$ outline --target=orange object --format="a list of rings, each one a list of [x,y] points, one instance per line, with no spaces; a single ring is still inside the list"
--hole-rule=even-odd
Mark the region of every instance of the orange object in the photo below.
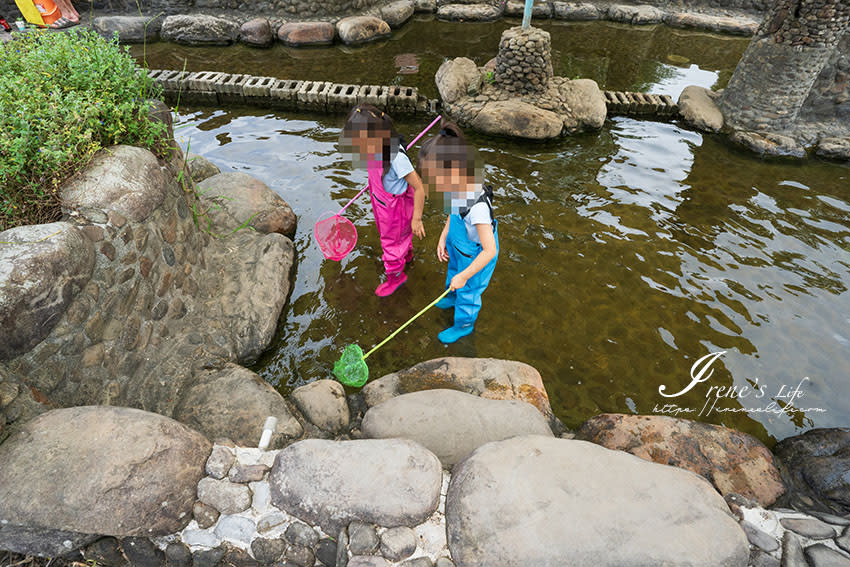
[[[49,26],[56,21],[62,16],[61,12],[52,0],[34,0],[34,5],[39,12],[43,20],[45,25]]]

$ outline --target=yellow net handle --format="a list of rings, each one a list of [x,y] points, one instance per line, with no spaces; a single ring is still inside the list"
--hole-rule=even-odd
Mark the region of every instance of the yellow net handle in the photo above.
[[[433,306],[446,296],[451,290],[449,287],[443,293],[401,326],[395,331],[380,343],[371,349],[370,351],[363,355],[362,360],[364,360],[370,355],[389,341],[407,326]]]

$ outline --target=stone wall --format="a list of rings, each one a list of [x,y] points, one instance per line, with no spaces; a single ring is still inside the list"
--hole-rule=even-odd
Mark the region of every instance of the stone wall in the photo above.
[[[248,0],[150,0],[151,9],[157,12],[161,11],[167,14],[191,13],[194,9],[207,10],[231,10],[254,14],[263,14],[269,16],[291,17],[296,15],[302,19],[309,19],[315,17],[342,15],[362,11],[383,3],[382,0],[328,0],[321,2],[317,2],[310,0],[262,0],[258,1]]]
[[[802,115],[810,115],[814,112],[835,120],[835,104],[829,109],[828,99],[846,92],[846,74],[841,68],[847,68],[847,41],[840,41],[850,21],[850,4],[842,0],[783,0],[776,3],[770,10],[741,60],[719,103],[728,125],[735,129],[777,132],[787,132],[799,128],[798,121]],[[817,108],[810,111],[803,107],[810,104]]]
[[[270,343],[289,292],[295,250],[289,237],[268,230],[269,210],[234,212],[244,219],[231,219],[226,206],[219,205],[212,217],[210,202],[198,198],[178,148],[170,162],[160,161],[146,149],[118,146],[99,152],[87,169],[61,188],[67,222],[12,229],[0,234],[0,260],[11,268],[0,272],[0,391],[0,425],[16,423],[48,408],[98,404],[134,407],[186,420],[190,412],[175,417],[185,399],[221,408],[230,403],[242,409],[234,414],[205,412],[193,426],[209,436],[226,435],[255,443],[266,415],[277,415],[282,424],[275,444],[302,433],[279,393],[251,372],[232,363],[253,361]],[[235,185],[236,202],[247,210],[264,199],[293,220],[281,232],[294,232],[294,217],[288,206],[267,187],[234,174],[222,174],[221,188],[209,193],[211,199]],[[252,226],[231,234],[231,227],[253,217]]]

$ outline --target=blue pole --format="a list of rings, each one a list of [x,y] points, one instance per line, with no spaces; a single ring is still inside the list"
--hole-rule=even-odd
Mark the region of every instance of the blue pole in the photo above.
[[[522,24],[522,29],[529,29],[532,15],[532,9],[534,0],[525,0],[525,5]]]

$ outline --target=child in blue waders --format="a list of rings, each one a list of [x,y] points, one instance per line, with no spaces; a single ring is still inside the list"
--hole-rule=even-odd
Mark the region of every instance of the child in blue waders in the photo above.
[[[445,287],[453,290],[436,305],[443,309],[454,307],[454,324],[437,335],[443,344],[450,344],[471,333],[482,305],[482,295],[489,283],[495,268],[499,250],[497,224],[492,211],[492,189],[482,183],[483,171],[474,148],[468,145],[460,129],[452,123],[443,123],[439,134],[424,143],[420,152],[420,159],[425,177],[436,190],[444,193],[444,205],[449,215],[437,246],[438,260],[449,262]]]

